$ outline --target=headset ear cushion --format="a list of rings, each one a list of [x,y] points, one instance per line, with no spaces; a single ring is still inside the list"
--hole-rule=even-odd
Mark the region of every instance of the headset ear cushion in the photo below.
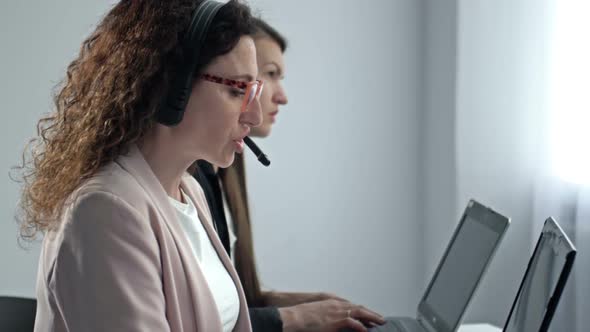
[[[193,78],[193,71],[188,68],[186,70],[177,72],[170,86],[168,95],[165,102],[156,114],[156,121],[164,125],[170,126],[174,126],[178,124],[182,121],[183,115],[190,96]]]
[[[161,106],[156,112],[155,120],[163,125],[172,126],[179,124],[182,120],[186,106],[192,90],[192,86],[196,63],[199,57],[200,50],[211,23],[216,14],[225,4],[211,0],[204,0],[196,9],[191,20],[191,24],[188,29],[183,45],[185,56],[185,61],[179,65],[169,88],[168,93]]]

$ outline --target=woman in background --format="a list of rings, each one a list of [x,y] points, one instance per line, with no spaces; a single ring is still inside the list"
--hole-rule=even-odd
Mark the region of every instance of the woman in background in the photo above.
[[[350,328],[356,331],[366,331],[366,327],[384,323],[381,316],[365,308],[328,293],[301,293],[270,291],[262,291],[255,266],[243,156],[239,155],[229,168],[219,170],[206,162],[200,161],[198,171],[194,174],[204,188],[220,238],[234,261],[243,286],[250,309],[250,315],[254,331],[337,331],[342,328]],[[287,104],[288,100],[281,82],[284,77],[285,68],[283,54],[288,46],[285,38],[263,20],[256,19],[256,30],[254,37],[256,48],[259,79],[265,81],[265,87],[261,94],[260,100],[262,109],[262,124],[252,129],[249,136],[263,138],[269,136],[280,106]]]

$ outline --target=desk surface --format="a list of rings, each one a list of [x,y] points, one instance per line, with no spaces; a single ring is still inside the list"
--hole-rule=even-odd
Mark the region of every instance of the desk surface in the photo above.
[[[502,329],[498,327],[488,324],[462,324],[459,328],[457,332],[502,332]]]
[[[500,332],[503,330],[500,328],[489,324],[481,323],[479,324],[463,324],[459,327],[458,332]]]

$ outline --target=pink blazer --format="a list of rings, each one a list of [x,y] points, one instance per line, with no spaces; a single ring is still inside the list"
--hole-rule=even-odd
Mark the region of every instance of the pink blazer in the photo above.
[[[37,296],[38,302],[35,331],[69,331],[73,332],[96,331],[122,332],[145,331],[205,332],[222,331],[222,323],[210,290],[201,269],[192,252],[189,242],[182,229],[166,193],[135,144],[128,154],[107,165],[80,187],[68,202],[59,229],[47,233],[43,241],[37,280]],[[212,226],[210,215],[202,189],[187,173],[180,184],[197,208],[200,218],[220,258],[236,285],[240,301],[239,318],[233,331],[252,331],[244,294],[236,272]]]

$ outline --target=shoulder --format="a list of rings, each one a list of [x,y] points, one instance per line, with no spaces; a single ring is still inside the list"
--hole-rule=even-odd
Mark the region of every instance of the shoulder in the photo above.
[[[141,183],[141,180],[135,177],[130,173],[115,162],[111,162],[100,169],[91,177],[83,182],[79,188],[71,195],[66,205],[70,209],[81,211],[90,210],[95,210],[94,206],[104,208],[109,207],[119,209],[125,209],[132,210],[144,219],[149,219],[150,211],[154,207],[155,203],[148,193],[146,185]],[[99,211],[103,213],[107,211]]]
[[[143,261],[158,261],[158,241],[149,219],[144,216],[122,196],[103,187],[84,184],[67,202],[62,215],[59,228],[46,234],[43,246],[43,269],[49,283],[55,271],[68,272],[93,269],[92,264],[98,265],[103,264],[105,268],[119,264],[118,262],[129,262],[132,257],[149,257]]]
[[[72,196],[77,199],[95,193],[102,193],[102,196],[107,195],[116,197],[120,200],[128,202],[133,207],[134,199],[138,197],[142,197],[141,193],[146,192],[137,179],[115,162],[111,162],[101,168],[91,177],[83,182],[79,188]]]
[[[144,252],[140,256],[149,256],[154,260],[158,255],[158,240],[150,215],[133,205],[142,200],[141,196],[146,194],[139,189],[133,187],[139,187],[117,170],[111,171],[107,169],[86,181],[67,201],[62,214],[59,229],[52,232],[44,239],[49,261],[56,259],[62,262],[62,266],[81,266],[94,261],[119,261],[124,256],[139,252]],[[144,197],[144,205],[151,204]]]
[[[115,163],[109,163],[90,178],[84,181],[80,187],[70,195],[65,204],[58,233],[66,237],[74,235],[78,239],[94,232],[94,237],[114,235],[119,233],[132,232],[149,233],[150,225],[150,210],[153,209],[154,204],[140,183],[126,171]]]
[[[61,228],[62,244],[68,243],[75,248],[94,248],[98,252],[100,248],[112,246],[113,242],[134,242],[141,241],[154,242],[156,238],[151,228],[150,221],[124,198],[112,192],[104,190],[89,190],[77,195],[64,212]]]

